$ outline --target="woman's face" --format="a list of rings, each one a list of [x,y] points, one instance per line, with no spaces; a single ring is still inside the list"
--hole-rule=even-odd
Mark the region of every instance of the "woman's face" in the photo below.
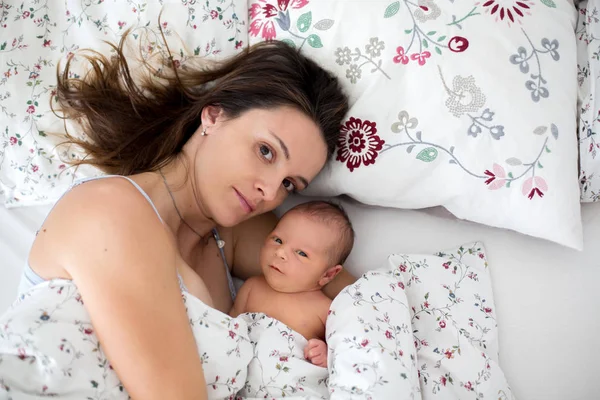
[[[201,129],[194,135],[198,144],[193,155],[196,193],[195,198],[204,214],[221,226],[234,226],[251,217],[271,210],[280,205],[289,193],[302,190],[312,181],[325,164],[328,150],[318,127],[312,120],[301,112],[291,107],[281,107],[267,110],[253,109],[234,119],[226,119],[218,107],[205,107],[202,114],[202,128],[206,128],[206,136],[200,136]]]

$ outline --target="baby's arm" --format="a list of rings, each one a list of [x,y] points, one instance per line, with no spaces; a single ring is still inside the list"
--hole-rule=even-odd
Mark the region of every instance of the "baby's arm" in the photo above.
[[[305,358],[315,365],[322,367],[327,368],[328,346],[324,340],[317,338],[313,338],[308,341],[304,351]],[[325,329],[327,318],[332,301],[324,296],[320,300],[317,306],[319,317]]]
[[[246,312],[246,309],[251,290],[255,280],[251,278],[244,283],[237,294],[234,304],[229,314],[232,317],[236,317],[245,312]]]

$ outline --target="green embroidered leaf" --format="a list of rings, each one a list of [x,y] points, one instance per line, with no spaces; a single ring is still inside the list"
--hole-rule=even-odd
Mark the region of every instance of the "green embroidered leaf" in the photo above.
[[[284,40],[280,40],[284,43],[293,48],[296,48],[296,46],[294,42],[290,39],[282,39]]]
[[[556,8],[556,5],[553,0],[541,0],[542,3],[547,6],[551,8]]]
[[[198,56],[200,52],[200,48],[199,46],[195,48],[194,51],[194,55],[197,56]]]
[[[438,156],[438,152],[435,148],[431,147],[429,147],[420,151],[416,157],[418,159],[424,162],[430,162],[434,161],[437,157]]]
[[[556,141],[558,138],[558,130],[557,126],[553,123],[551,125],[551,132],[553,136],[555,139]]]
[[[7,42],[6,41],[4,42],[0,45],[0,50],[5,50],[6,46],[7,46]]]
[[[310,27],[312,23],[312,12],[308,12],[300,16],[297,21],[297,26],[300,32],[306,32]]]
[[[425,39],[423,39],[423,46],[424,48],[428,48],[428,41]]]
[[[512,171],[511,173],[510,171],[507,175],[508,177],[512,179],[513,177]]]
[[[426,34],[429,36],[434,35],[436,32],[437,31],[431,31]]]
[[[323,46],[321,39],[318,35],[314,34],[311,34],[307,39],[309,45],[314,48],[322,48]]]
[[[444,35],[440,37],[436,40],[439,42],[444,41],[446,38],[446,36]]]
[[[407,29],[404,31],[406,34],[410,34],[412,31],[412,29]]]
[[[510,188],[511,182],[513,181],[506,181],[506,186],[505,184],[506,188]]]
[[[439,47],[436,46],[435,49],[436,53],[440,55],[442,54],[442,53]]]
[[[396,1],[388,6],[385,11],[384,16],[384,18],[389,18],[393,16],[398,13],[400,6],[400,1]]]
[[[549,146],[545,146],[545,150],[547,153],[551,153],[551,150],[547,147]]]
[[[328,19],[323,19],[315,24],[314,27],[316,29],[324,31],[329,29],[333,26],[334,22],[334,20]]]
[[[38,132],[40,136],[45,137],[48,135],[43,131],[40,131]]]
[[[538,160],[537,167],[541,169],[542,168],[544,167],[542,165]]]

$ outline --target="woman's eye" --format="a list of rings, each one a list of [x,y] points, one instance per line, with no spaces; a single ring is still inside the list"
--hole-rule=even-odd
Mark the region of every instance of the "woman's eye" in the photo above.
[[[284,179],[283,183],[282,183],[287,192],[293,193],[291,192],[296,192],[296,188],[294,184],[290,180],[286,179]]]
[[[265,145],[261,145],[260,148],[260,152],[263,157],[264,158],[268,161],[272,161],[274,156],[272,151],[269,147]]]
[[[308,257],[306,253],[300,250],[296,253],[302,257],[306,257],[306,258]]]
[[[282,244],[282,240],[280,238],[276,237],[275,236],[274,240],[276,243],[281,244]]]

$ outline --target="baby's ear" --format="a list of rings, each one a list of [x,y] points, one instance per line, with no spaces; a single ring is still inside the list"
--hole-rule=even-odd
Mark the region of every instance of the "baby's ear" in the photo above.
[[[333,280],[341,271],[344,267],[340,264],[338,264],[326,270],[319,281],[319,286],[323,287]]]

